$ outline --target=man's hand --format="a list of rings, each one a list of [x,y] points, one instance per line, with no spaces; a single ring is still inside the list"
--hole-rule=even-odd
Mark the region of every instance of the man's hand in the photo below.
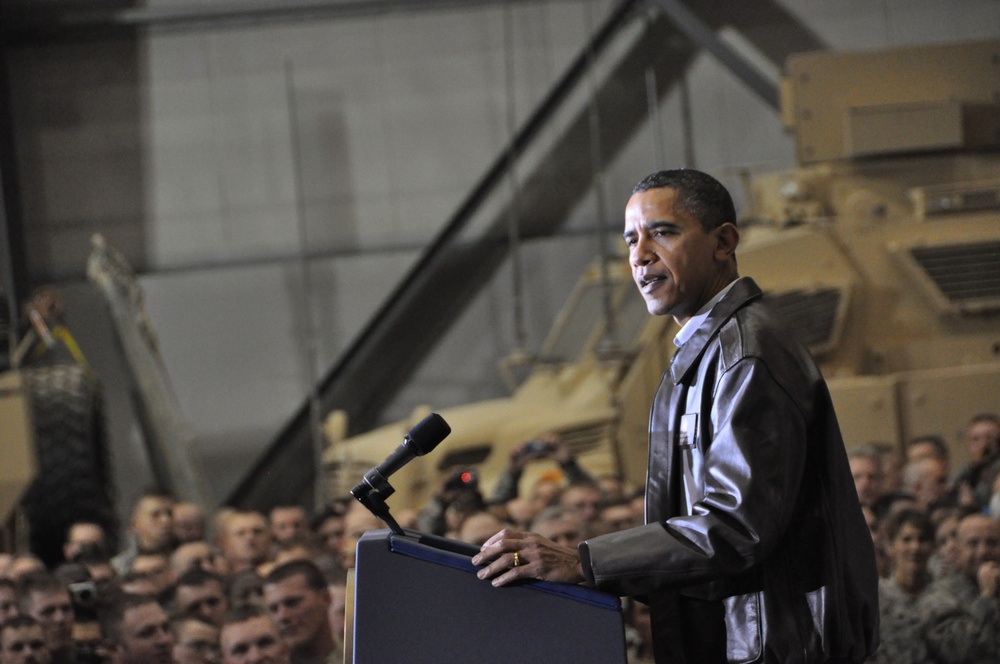
[[[505,529],[486,541],[477,555],[472,558],[472,563],[486,566],[477,573],[480,579],[491,579],[496,588],[518,580],[532,579],[575,584],[585,582],[580,559],[575,548],[563,547],[537,534]]]
[[[993,562],[986,562],[979,566],[977,579],[980,590],[981,596],[986,597],[997,597],[997,592],[1000,587],[1000,564]]]
[[[524,466],[531,461],[551,458],[559,463],[563,463],[572,458],[572,454],[559,435],[550,432],[543,434],[537,438],[525,442],[519,445],[511,452],[508,463],[509,469],[516,472],[523,470]]]

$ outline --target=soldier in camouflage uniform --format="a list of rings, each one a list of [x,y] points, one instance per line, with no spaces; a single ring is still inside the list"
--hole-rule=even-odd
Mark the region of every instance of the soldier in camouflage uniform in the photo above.
[[[985,515],[977,513],[965,517],[959,524],[955,565],[956,571],[940,579],[919,603],[921,619],[925,627],[925,635],[930,652],[942,664],[994,664],[1000,661],[1000,602],[997,597],[1000,584],[1000,523]]]
[[[934,531],[925,512],[914,509],[906,509],[891,516],[884,525],[887,555],[891,561],[891,577],[879,579],[880,644],[869,664],[926,664],[934,661],[929,655],[922,634],[923,627],[917,611],[918,602],[928,593],[932,576],[928,568],[928,562],[933,545]]]

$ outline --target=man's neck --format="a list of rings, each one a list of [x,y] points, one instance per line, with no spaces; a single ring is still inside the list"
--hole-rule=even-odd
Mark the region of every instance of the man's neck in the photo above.
[[[714,295],[693,315],[683,320],[675,317],[675,321],[682,327],[675,336],[674,343],[679,347],[690,338],[700,326],[717,303],[722,300],[738,279],[738,274],[732,280],[723,285],[715,291]]]
[[[293,664],[305,664],[315,662],[323,662],[335,649],[337,644],[330,630],[322,630],[321,634],[312,642],[294,650],[291,657]]]

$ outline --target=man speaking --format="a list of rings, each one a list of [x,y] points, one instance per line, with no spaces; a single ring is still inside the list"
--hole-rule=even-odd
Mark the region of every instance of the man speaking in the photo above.
[[[674,340],[678,350],[656,393],[650,419],[645,525],[589,539],[572,550],[533,534],[505,529],[487,541],[472,562],[483,566],[478,575],[498,586],[528,578],[586,584],[612,593],[637,596],[650,605],[656,663],[680,664],[861,662],[876,648],[878,628],[877,580],[872,543],[858,502],[832,403],[825,383],[809,353],[772,314],[753,279],[738,277],[736,254],[739,237],[732,198],[720,182],[702,172],[684,169],[655,172],[637,184],[626,208],[624,237],[635,282],[652,315],[672,315],[681,328]]]

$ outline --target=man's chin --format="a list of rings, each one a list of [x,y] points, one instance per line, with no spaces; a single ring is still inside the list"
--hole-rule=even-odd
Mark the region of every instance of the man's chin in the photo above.
[[[672,315],[671,305],[662,301],[653,299],[647,299],[646,302],[648,313],[654,316],[661,316]]]

